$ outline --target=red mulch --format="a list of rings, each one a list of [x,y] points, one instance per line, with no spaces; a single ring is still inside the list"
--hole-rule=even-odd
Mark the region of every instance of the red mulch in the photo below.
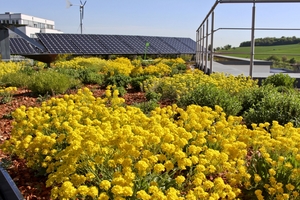
[[[20,159],[16,158],[12,158],[12,165],[7,170],[21,192],[23,196],[26,200],[35,200],[50,199],[50,192],[51,188],[46,188],[45,184],[47,177],[42,176],[38,176],[28,168],[27,169],[25,160]],[[13,97],[12,101],[6,104],[0,104],[0,145],[6,140],[10,138],[11,126],[12,121],[11,116],[12,111],[21,106],[21,105],[25,105],[26,107],[33,106],[39,106],[41,102],[40,102],[38,97],[33,96],[31,92],[23,89],[19,89]],[[146,101],[144,93],[140,92],[136,92],[132,90],[128,90],[128,92],[122,97],[126,100],[126,104],[130,105],[136,102],[142,102]],[[93,92],[95,97],[101,97],[106,91],[95,85],[88,85],[87,87]],[[10,159],[8,155],[4,154],[0,149],[0,161],[4,158]],[[74,91],[69,91],[69,93],[76,93],[76,91],[72,90]]]

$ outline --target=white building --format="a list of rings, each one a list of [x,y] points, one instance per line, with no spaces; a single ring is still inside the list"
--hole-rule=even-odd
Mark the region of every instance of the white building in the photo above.
[[[25,25],[23,26],[19,26],[18,29],[25,33],[27,36],[32,38],[36,37],[34,33],[64,33],[60,31],[55,29],[55,22],[51,20],[41,18],[23,14],[19,13],[17,13],[5,12],[4,14],[0,14],[0,24],[6,24]]]

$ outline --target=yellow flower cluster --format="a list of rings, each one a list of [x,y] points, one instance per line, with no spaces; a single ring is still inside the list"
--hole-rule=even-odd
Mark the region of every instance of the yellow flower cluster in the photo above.
[[[157,58],[153,61],[156,63],[160,63],[158,62],[166,64],[167,63],[171,63],[172,65],[173,66],[179,64],[185,64],[185,61],[181,58],[169,59],[161,58]]]
[[[16,92],[17,90],[17,88],[15,87],[8,87],[4,88],[0,88],[0,95],[4,94],[8,94],[6,93],[11,94],[12,94]]]
[[[171,68],[167,65],[163,63],[159,63],[155,65],[150,65],[144,68],[144,74],[148,75],[163,76],[169,75],[171,71]]]
[[[211,75],[206,75],[203,71],[197,70],[188,70],[187,73],[181,74],[177,74],[171,77],[160,78],[154,77],[145,81],[144,84],[144,91],[151,91],[158,92],[162,93],[162,97],[167,96],[165,97],[176,96],[178,98],[183,95],[187,92],[189,92],[201,84],[206,83],[210,83],[214,84],[218,87],[222,88],[233,94],[237,93],[247,88],[258,87],[257,81],[255,81],[248,77],[240,76],[236,77],[231,75],[226,75],[222,73],[215,73]],[[157,91],[159,87],[160,91]]]
[[[111,60],[107,61],[106,65],[103,67],[102,72],[105,73],[111,73],[109,74],[113,75],[117,72],[126,75],[130,75],[132,70],[134,69],[134,65],[132,65],[131,61],[127,58],[119,57],[121,58],[116,58],[115,60]]]
[[[88,67],[86,66],[100,67],[106,64],[107,61],[106,60],[95,57],[83,58],[85,57],[76,57],[68,61],[58,61],[54,64],[56,68],[65,68],[78,69],[82,69]]]
[[[0,77],[1,77],[6,74],[11,73],[13,73],[19,71],[22,67],[22,63],[20,62],[0,62]]]
[[[118,97],[118,93],[108,86],[105,98],[95,98],[87,88],[80,90],[74,95],[66,95],[61,98],[53,98],[45,102],[39,107],[28,107],[22,106],[13,113],[14,121],[10,140],[6,141],[1,147],[3,151],[14,154],[27,160],[27,165],[37,170],[45,169],[48,175],[47,186],[52,188],[51,194],[53,199],[85,199],[194,199],[237,199],[243,196],[244,190],[252,191],[252,197],[256,195],[258,199],[294,199],[299,198],[300,176],[300,129],[293,127],[291,123],[283,126],[274,121],[272,125],[267,123],[257,125],[253,123],[253,129],[248,129],[242,122],[242,117],[226,116],[221,107],[216,105],[215,109],[193,105],[183,109],[174,104],[163,108],[156,108],[149,115],[145,115],[140,109],[132,106],[124,106],[124,99]]]

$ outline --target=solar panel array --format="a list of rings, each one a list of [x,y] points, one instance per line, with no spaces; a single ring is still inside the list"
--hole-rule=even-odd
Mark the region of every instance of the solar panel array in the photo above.
[[[37,33],[37,41],[41,43],[46,48],[47,52],[41,52],[37,49],[31,46],[26,40],[19,38],[10,38],[11,54],[18,54],[22,55],[31,54],[41,54],[39,53],[48,54],[65,54],[88,55],[109,55],[113,54],[118,55],[140,55],[145,53],[145,47],[146,43],[150,43],[150,45],[147,49],[147,54],[156,54],[160,55],[167,54],[195,54],[196,50],[196,42],[189,38],[168,37],[146,36],[115,35],[80,34],[66,34],[44,33]]]
[[[41,51],[33,46],[28,42],[25,40],[21,38],[11,38],[10,41],[10,53],[13,54],[32,54],[41,53]]]

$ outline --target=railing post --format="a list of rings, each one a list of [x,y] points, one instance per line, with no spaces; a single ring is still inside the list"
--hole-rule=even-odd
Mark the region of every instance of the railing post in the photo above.
[[[210,74],[213,73],[213,63],[214,55],[213,51],[214,47],[214,10],[212,13],[211,19],[212,17],[211,28],[211,37],[210,52]]]
[[[205,40],[204,42],[205,36],[205,24],[203,24],[202,30],[203,28],[202,33],[202,54],[201,55],[202,59],[201,57],[202,62],[201,65],[203,71],[205,67],[204,64],[204,50],[205,46],[204,48]]]
[[[249,76],[252,77],[253,75],[254,58],[255,50],[255,0],[254,0],[253,4],[252,13],[252,19],[251,36],[251,52],[250,63],[250,67]]]
[[[207,73],[208,59],[208,43],[209,31],[208,33],[209,29],[209,19],[207,19],[206,24],[206,40],[205,55],[205,67],[204,72]]]

